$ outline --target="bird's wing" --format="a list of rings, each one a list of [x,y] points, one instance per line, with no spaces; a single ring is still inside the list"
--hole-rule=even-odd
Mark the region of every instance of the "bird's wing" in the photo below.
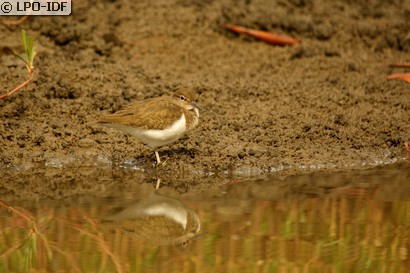
[[[147,129],[162,129],[169,126],[181,117],[183,110],[179,106],[172,103],[164,97],[157,98],[140,101],[130,104],[124,109],[112,114],[100,118],[98,122],[104,124],[104,123],[117,124]]]

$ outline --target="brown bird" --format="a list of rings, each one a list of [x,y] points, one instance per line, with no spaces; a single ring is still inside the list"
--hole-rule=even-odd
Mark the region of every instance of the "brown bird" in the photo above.
[[[124,109],[109,115],[102,117],[96,122],[108,127],[118,129],[135,137],[140,141],[153,149],[156,156],[157,164],[161,163],[157,148],[174,142],[180,138],[188,131],[195,127],[198,123],[199,116],[199,112],[198,108],[194,102],[195,94],[190,90],[183,89],[176,92],[171,96],[163,96],[135,102],[129,105]]]

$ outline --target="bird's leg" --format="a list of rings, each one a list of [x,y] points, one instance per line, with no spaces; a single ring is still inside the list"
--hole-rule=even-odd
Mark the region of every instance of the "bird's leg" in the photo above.
[[[157,182],[155,188],[155,189],[159,189],[161,181],[161,179],[159,178],[157,178]]]
[[[153,151],[155,152],[157,163],[157,165],[161,164],[161,162],[158,151],[157,150]]]

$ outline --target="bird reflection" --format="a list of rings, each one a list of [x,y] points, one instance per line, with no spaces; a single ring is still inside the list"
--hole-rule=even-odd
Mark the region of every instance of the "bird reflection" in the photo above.
[[[130,236],[139,240],[150,242],[157,245],[173,245],[184,248],[199,236],[200,226],[200,221],[198,215],[176,199],[155,193],[126,208],[118,213],[105,218],[100,222],[104,227],[109,229],[120,230]]]

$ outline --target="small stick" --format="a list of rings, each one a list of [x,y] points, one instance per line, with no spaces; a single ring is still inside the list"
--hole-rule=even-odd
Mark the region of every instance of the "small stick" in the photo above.
[[[300,44],[300,40],[295,39],[285,35],[281,35],[265,31],[247,28],[239,26],[228,24],[226,24],[225,27],[234,32],[241,34],[245,34],[249,36],[251,36],[264,41],[271,44],[284,46],[285,45],[295,45]]]
[[[400,79],[406,82],[409,82],[410,84],[410,74],[406,73],[398,73],[396,74],[392,74],[386,77],[387,80],[394,79]]]

